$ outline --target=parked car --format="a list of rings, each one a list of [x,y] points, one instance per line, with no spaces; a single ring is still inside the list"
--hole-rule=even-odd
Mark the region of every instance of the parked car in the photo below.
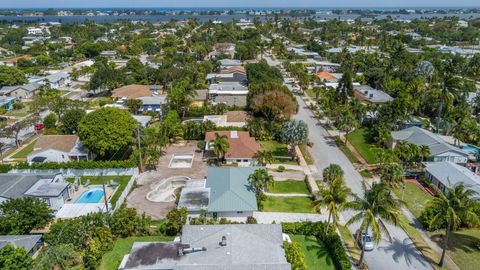
[[[373,238],[368,234],[362,233],[360,239],[359,237],[359,241],[360,247],[361,247],[366,251],[370,251],[374,249],[374,247]]]

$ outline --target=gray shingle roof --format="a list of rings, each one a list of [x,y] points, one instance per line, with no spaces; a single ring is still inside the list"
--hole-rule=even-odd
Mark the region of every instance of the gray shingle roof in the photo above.
[[[25,91],[32,92],[36,91],[40,86],[38,83],[29,83],[29,84],[13,86],[4,86],[0,91],[0,95],[4,94],[8,94],[20,88],[24,89]]]
[[[467,168],[456,164],[451,162],[443,161],[445,162],[432,162],[426,163],[425,170],[433,176],[444,185],[448,187],[452,187],[456,184],[461,183],[478,192],[479,194],[476,196],[480,196],[480,177]]]
[[[8,244],[10,244],[16,247],[22,247],[26,249],[28,251],[32,250],[33,248],[41,238],[43,236],[39,235],[0,235],[0,249],[7,245]]]
[[[468,156],[468,153],[459,148],[458,148],[447,143],[439,137],[433,133],[424,129],[415,126],[409,128],[398,131],[391,132],[392,138],[397,141],[401,141],[405,140],[418,146],[425,145],[429,147],[431,155],[434,156],[448,151],[452,151],[457,153],[461,155]]]
[[[291,266],[286,260],[284,251],[282,247],[282,229],[280,224],[237,224],[233,225],[184,225],[180,242],[158,243],[135,243],[129,256],[124,269],[142,269],[203,270],[245,270],[290,270]],[[207,249],[178,256],[177,251],[181,247],[189,248],[204,248]],[[226,246],[219,245],[224,235],[226,239]]]
[[[42,179],[52,179],[56,176],[52,174],[45,175],[25,174],[0,174],[0,197],[11,199],[22,197],[26,191],[30,189],[37,182]]]
[[[208,207],[208,212],[257,211],[257,204],[254,190],[250,185],[247,177],[260,167],[209,167],[207,176],[206,187],[210,189],[210,197]]]

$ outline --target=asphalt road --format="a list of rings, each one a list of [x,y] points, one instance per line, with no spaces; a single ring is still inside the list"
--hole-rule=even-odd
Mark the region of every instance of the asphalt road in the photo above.
[[[353,165],[330,137],[326,130],[317,121],[302,99],[297,96],[297,100],[300,106],[299,112],[294,118],[305,121],[309,127],[309,138],[314,144],[310,151],[315,161],[315,165],[320,173],[331,164],[337,164],[341,166],[344,171],[346,183],[357,195],[362,196],[363,192],[362,185],[363,180],[361,176],[356,170]],[[415,247],[408,236],[401,228],[387,224],[387,228],[392,238],[392,243],[384,236],[380,242],[373,251],[369,251],[365,253],[365,259],[370,269],[378,270],[423,269],[433,269],[428,262]],[[346,211],[342,213],[343,220],[347,220],[355,213],[352,211]],[[353,234],[358,228],[358,224],[353,224],[350,229]]]

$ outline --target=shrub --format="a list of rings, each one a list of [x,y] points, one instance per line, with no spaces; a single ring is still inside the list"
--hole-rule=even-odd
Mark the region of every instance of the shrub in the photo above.
[[[351,269],[351,263],[346,253],[342,242],[340,237],[335,233],[329,233],[324,240],[324,242],[328,249],[328,251],[331,257],[336,270],[344,270]]]
[[[137,167],[137,161],[133,155],[127,160],[113,160],[97,161],[91,160],[73,161],[61,163],[54,162],[36,163],[29,164],[25,162],[19,164],[14,168],[19,169],[94,169],[117,168],[132,168]]]
[[[179,234],[187,220],[187,210],[186,208],[178,209],[175,208],[168,213],[166,217],[167,221],[166,222],[166,234],[171,236],[175,236]]]
[[[307,269],[306,263],[305,261],[305,257],[301,250],[299,244],[295,242],[290,243],[286,242],[285,241],[283,246],[284,246],[286,258],[289,263],[291,264],[292,270],[302,270]]]
[[[286,169],[284,166],[280,165],[279,167],[278,165],[277,171],[280,172],[284,172]]]
[[[252,216],[248,216],[246,222],[248,224],[257,224],[257,222],[256,218]]]
[[[43,119],[43,123],[44,123],[46,129],[51,129],[55,127],[56,126],[57,118],[56,114],[54,113],[50,113]]]
[[[437,230],[441,228],[445,228],[446,224],[445,220],[437,220],[434,224],[430,224],[435,215],[439,212],[439,211],[440,210],[433,206],[427,206],[420,215],[419,220],[428,231],[433,231]]]
[[[13,109],[16,110],[20,110],[24,108],[25,108],[25,104],[20,102],[15,103],[13,105]]]

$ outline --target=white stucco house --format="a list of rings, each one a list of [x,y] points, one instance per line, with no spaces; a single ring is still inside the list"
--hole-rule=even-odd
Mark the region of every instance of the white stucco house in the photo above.
[[[85,149],[76,135],[43,135],[35,143],[33,150],[27,157],[28,163],[58,162],[78,161],[83,160],[89,160],[95,157]]]
[[[224,157],[227,164],[232,165],[236,165],[240,167],[245,167],[256,166],[257,162],[255,156],[260,149],[260,145],[256,142],[255,138],[250,136],[249,132],[245,131],[212,131],[206,133],[205,138],[206,146],[204,156],[210,159],[216,158],[213,152],[214,146],[213,146],[216,135],[221,136],[225,136],[229,143],[229,147]]]

